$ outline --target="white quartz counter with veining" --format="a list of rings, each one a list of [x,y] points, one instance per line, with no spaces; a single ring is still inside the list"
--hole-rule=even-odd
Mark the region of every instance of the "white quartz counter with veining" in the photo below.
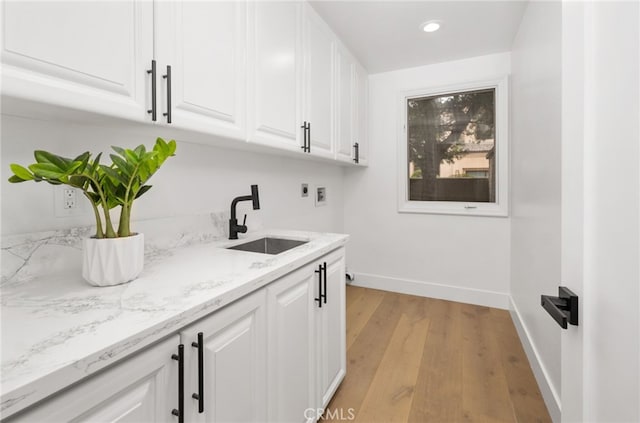
[[[103,288],[93,287],[84,282],[77,268],[12,284],[3,284],[0,296],[2,309],[1,336],[1,414],[4,418],[173,333],[187,325],[307,263],[345,244],[348,235],[291,231],[267,231],[253,234],[240,241],[216,241],[161,251],[148,260],[139,279],[127,284]],[[310,241],[303,245],[278,255],[269,255],[224,249],[225,247],[265,236],[270,235]]]

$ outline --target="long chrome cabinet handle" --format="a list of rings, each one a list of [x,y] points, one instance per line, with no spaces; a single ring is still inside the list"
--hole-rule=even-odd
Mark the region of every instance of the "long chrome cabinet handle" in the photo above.
[[[167,112],[162,114],[167,118],[167,123],[172,124],[172,93],[171,89],[172,85],[172,75],[171,66],[167,64],[166,70],[166,74],[162,76],[167,82]]]
[[[152,60],[152,65],[150,70],[147,70],[147,74],[151,74],[151,109],[147,110],[147,113],[151,114],[152,121],[157,121],[156,93],[156,60]]]
[[[198,348],[198,393],[193,393],[191,398],[198,400],[198,412],[203,414],[204,410],[204,351],[203,332],[199,332],[197,335],[197,342],[192,342],[192,347]]]
[[[171,414],[178,417],[178,423],[184,423],[184,344],[180,344],[178,347],[178,354],[173,354],[171,359],[179,361],[178,362],[179,369],[178,374],[178,408],[172,410]]]

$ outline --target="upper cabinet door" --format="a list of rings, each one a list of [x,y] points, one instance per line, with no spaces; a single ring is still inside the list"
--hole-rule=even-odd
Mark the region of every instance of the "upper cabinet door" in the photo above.
[[[239,1],[178,1],[155,2],[156,21],[155,26],[156,54],[160,74],[166,74],[166,67],[171,65],[172,85],[172,125],[244,140],[245,89],[246,73],[245,63],[246,51],[246,3]],[[160,81],[159,106],[164,114],[167,106],[166,81]]]
[[[368,140],[369,136],[368,129],[368,106],[369,102],[368,87],[368,74],[363,67],[357,64],[354,68],[354,86],[355,116],[355,130],[354,139],[357,144],[357,149],[352,153],[357,156],[357,163],[361,165],[368,165],[368,152],[369,144]]]
[[[344,161],[352,161],[353,156],[354,134],[355,111],[354,86],[354,62],[348,52],[343,48],[338,48],[337,54],[338,100],[338,147],[336,153],[337,158]]]
[[[3,2],[2,24],[4,28],[4,38],[2,48],[2,96],[14,97],[138,120],[146,120],[149,103],[147,98],[151,81],[145,70],[150,67],[153,54],[153,4],[142,0],[92,2],[60,1],[53,2],[9,1]]]
[[[334,76],[335,37],[326,24],[309,5],[305,4],[304,22],[305,40],[305,115],[304,119],[310,123],[310,141],[311,154],[329,157],[333,157],[333,150],[335,134],[334,122],[335,118]]]
[[[301,91],[302,58],[301,53],[301,4],[297,2],[275,2],[261,1],[249,3],[248,23],[249,45],[248,61],[249,65],[248,94],[248,137],[249,141],[292,150],[301,151],[302,142]]]

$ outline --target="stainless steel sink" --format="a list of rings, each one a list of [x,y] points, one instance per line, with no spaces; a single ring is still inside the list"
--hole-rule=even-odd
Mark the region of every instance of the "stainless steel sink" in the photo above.
[[[303,241],[278,238],[265,237],[263,238],[237,245],[232,247],[228,247],[228,249],[275,255],[284,252],[296,247],[307,243],[309,241]]]

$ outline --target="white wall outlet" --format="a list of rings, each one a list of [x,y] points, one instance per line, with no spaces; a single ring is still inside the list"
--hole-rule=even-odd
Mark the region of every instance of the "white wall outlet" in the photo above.
[[[308,197],[309,195],[309,187],[307,183],[303,183],[301,186],[301,196],[304,197]]]
[[[315,203],[316,207],[322,206],[326,205],[327,201],[327,192],[326,187],[318,186],[320,187],[316,187]]]
[[[77,203],[76,190],[73,188],[64,188],[63,195],[64,199],[63,208],[66,209],[72,209],[77,207]]]
[[[54,208],[56,217],[64,217],[81,215],[86,213],[84,196],[80,190],[75,188],[63,185],[58,185],[53,187],[54,189]]]

